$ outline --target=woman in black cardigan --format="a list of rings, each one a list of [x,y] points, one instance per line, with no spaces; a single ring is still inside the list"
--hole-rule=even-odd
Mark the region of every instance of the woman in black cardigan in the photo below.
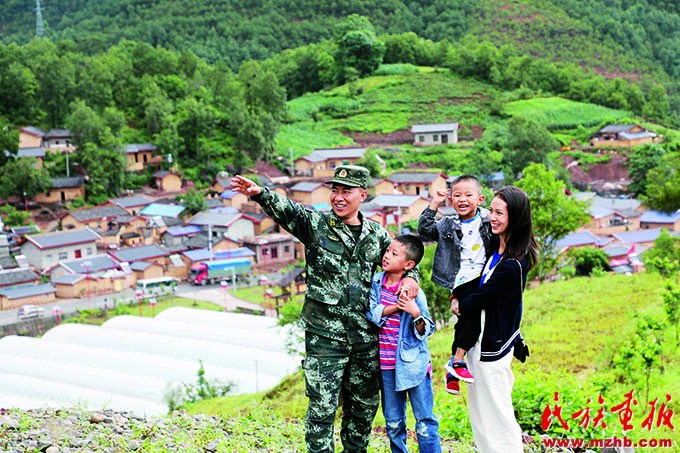
[[[511,370],[512,350],[519,337],[519,328],[522,315],[522,294],[529,270],[535,265],[537,257],[536,241],[533,236],[530,204],[526,193],[519,188],[508,186],[499,190],[491,201],[489,217],[492,231],[500,239],[500,246],[488,261],[483,271],[481,285],[477,291],[461,301],[452,300],[452,310],[457,314],[466,314],[482,310],[482,335],[468,355],[470,371],[476,381],[468,389],[470,419],[475,442],[480,452],[519,453],[523,451],[521,430],[515,418],[511,395],[515,377]]]

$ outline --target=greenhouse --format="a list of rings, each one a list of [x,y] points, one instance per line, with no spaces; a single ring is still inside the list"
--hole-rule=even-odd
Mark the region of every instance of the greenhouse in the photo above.
[[[50,330],[40,339],[28,337],[10,336],[0,339],[0,399],[3,407],[17,407],[25,409],[49,406],[78,405],[93,409],[107,408],[131,411],[141,415],[167,412],[166,394],[183,383],[195,385],[201,361],[207,379],[232,384],[232,394],[248,393],[270,389],[298,368],[299,360],[285,353],[286,329],[276,326],[276,320],[258,316],[174,307],[164,311],[154,318],[119,316],[107,321],[102,327],[80,324],[63,324]]]

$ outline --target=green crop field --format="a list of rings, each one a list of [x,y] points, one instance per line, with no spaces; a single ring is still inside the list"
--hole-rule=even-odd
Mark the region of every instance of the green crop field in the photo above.
[[[558,97],[549,97],[545,98],[537,98],[506,103],[505,109],[508,114],[521,116],[534,120],[550,129],[571,129],[580,126],[588,127],[596,125],[605,120],[615,121],[631,116],[630,112],[612,109],[592,104],[577,102]]]

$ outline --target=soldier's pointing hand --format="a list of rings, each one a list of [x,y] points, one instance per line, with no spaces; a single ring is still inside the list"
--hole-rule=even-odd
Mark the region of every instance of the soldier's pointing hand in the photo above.
[[[241,176],[236,175],[232,178],[230,186],[232,190],[242,193],[248,196],[252,196],[260,194],[263,190],[257,184],[250,180]]]

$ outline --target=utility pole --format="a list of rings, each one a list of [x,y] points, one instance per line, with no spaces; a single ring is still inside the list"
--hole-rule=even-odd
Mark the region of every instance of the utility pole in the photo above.
[[[293,177],[295,176],[294,166],[293,157],[293,149],[291,146],[290,151],[290,176]]]
[[[40,0],[36,0],[36,9],[35,7],[36,15],[36,36],[39,37],[43,37],[45,31],[44,26],[42,14],[42,10],[40,2]]]

